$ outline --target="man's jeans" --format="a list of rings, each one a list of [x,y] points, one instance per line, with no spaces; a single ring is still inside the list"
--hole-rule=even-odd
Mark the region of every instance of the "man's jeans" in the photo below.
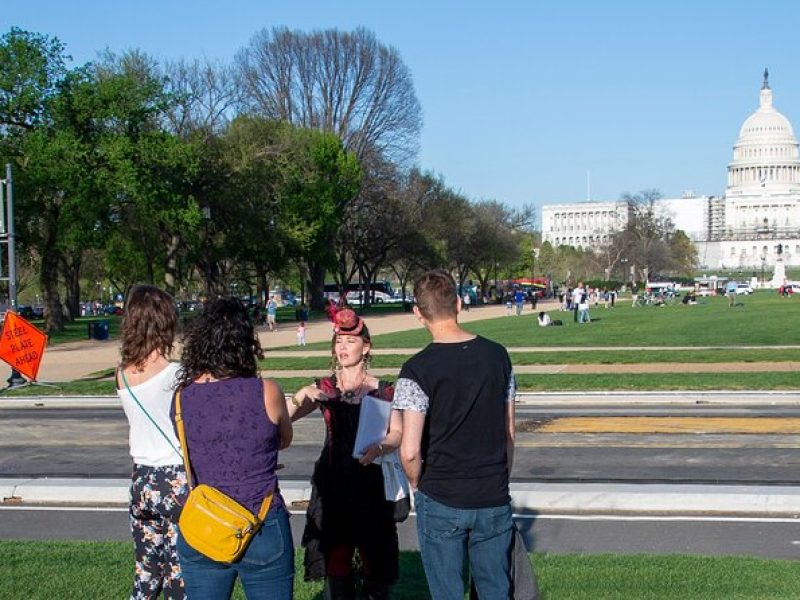
[[[230,598],[238,575],[241,580],[247,598],[267,598],[277,600],[290,600],[293,595],[294,571],[294,549],[288,514],[282,507],[270,512],[260,530],[253,538],[242,557],[236,563],[221,563],[212,560],[190,547],[180,535],[177,544],[178,555],[183,574],[186,594],[188,598],[212,600],[225,600]]]
[[[418,536],[422,560],[432,600],[463,600],[464,594],[463,561],[466,552],[469,558],[471,575],[476,585],[480,600],[508,600],[510,591],[509,558],[513,529],[511,505],[478,509],[461,509],[448,507],[416,491],[415,496]]]

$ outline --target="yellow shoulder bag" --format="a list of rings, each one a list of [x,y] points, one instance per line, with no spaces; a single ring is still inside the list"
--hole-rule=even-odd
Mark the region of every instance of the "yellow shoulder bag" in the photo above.
[[[268,512],[274,493],[268,494],[263,501],[258,516],[254,516],[252,512],[216,488],[203,484],[192,486],[192,478],[188,450],[181,413],[180,390],[175,395],[175,420],[181,447],[190,492],[182,510],[179,520],[179,533],[190,546],[214,561],[223,562],[234,562],[239,559],[262,524]]]

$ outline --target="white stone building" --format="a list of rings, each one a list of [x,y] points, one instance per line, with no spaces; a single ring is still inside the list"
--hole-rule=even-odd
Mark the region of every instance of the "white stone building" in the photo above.
[[[659,204],[672,218],[677,229],[683,230],[696,243],[701,269],[759,269],[765,266],[771,270],[780,253],[786,265],[800,266],[800,152],[790,121],[774,108],[772,91],[765,71],[758,109],[744,121],[733,149],[733,160],[728,166],[727,188],[724,196],[698,196],[687,192],[681,198],[660,200]],[[606,243],[610,234],[622,227],[627,222],[627,208],[622,201],[606,202],[585,202],[543,205],[542,210],[542,237],[553,244],[596,247]]]

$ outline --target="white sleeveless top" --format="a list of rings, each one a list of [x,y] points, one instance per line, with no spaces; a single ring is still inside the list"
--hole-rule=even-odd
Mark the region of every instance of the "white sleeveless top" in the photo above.
[[[129,439],[130,453],[135,464],[149,466],[164,466],[182,464],[182,458],[172,447],[147,416],[125,387],[120,376],[120,383],[123,387],[117,390],[130,426]],[[169,363],[163,370],[143,383],[131,387],[132,392],[176,448],[181,449],[170,418],[170,410],[179,363]]]

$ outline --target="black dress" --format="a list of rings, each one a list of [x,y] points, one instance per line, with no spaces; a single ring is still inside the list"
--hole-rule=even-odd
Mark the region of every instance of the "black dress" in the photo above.
[[[302,544],[305,549],[305,580],[321,579],[326,576],[325,556],[331,549],[342,546],[358,548],[366,576],[375,582],[390,585],[398,579],[399,548],[394,512],[394,504],[385,500],[382,470],[380,464],[362,465],[352,456],[359,419],[360,404],[344,401],[336,385],[335,376],[316,380],[316,384],[330,399],[319,402],[326,429],[325,444],[314,468],[311,498],[307,512]],[[388,382],[381,381],[377,390],[369,390],[368,395],[391,402],[394,389]]]

